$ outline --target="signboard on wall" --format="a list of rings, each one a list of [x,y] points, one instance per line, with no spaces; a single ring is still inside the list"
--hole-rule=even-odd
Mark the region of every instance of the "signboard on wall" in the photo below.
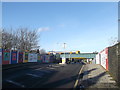
[[[49,55],[45,55],[45,62],[47,62],[48,64],[49,60]]]
[[[101,54],[101,64],[106,70],[106,55],[104,50]]]
[[[18,57],[18,63],[22,63],[23,61],[23,52],[19,52]]]
[[[46,59],[45,55],[43,55],[41,56],[42,62],[45,62],[45,57]]]
[[[11,51],[11,64],[16,64],[17,62],[17,51]]]
[[[24,54],[24,58],[23,62],[28,62],[28,52],[25,52]]]
[[[41,62],[41,59],[40,54],[36,55],[38,56],[37,62]]]
[[[2,60],[6,61],[9,61],[10,59],[10,52],[4,52],[3,57],[5,58]]]
[[[2,55],[2,64],[9,64],[10,60],[10,51],[6,50],[3,50]]]
[[[29,53],[28,56],[28,62],[37,62],[37,54],[31,53]]]
[[[102,66],[107,70],[108,70],[108,48],[104,49],[100,54],[101,56],[101,60],[100,61]]]
[[[100,64],[100,55],[98,53],[96,56],[96,64]]]

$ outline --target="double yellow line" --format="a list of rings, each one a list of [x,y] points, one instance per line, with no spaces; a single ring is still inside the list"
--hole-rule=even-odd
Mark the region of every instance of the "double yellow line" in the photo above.
[[[77,79],[74,85],[74,88],[76,88],[78,84],[79,80],[79,77],[83,69],[84,65],[83,65],[79,72]]]

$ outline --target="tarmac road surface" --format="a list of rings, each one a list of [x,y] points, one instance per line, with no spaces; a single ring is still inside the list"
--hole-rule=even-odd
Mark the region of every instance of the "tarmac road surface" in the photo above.
[[[75,83],[78,76],[78,74],[83,65],[80,63],[76,63],[74,64],[67,64],[63,65],[57,64],[40,64],[28,66],[25,67],[20,69],[14,68],[6,70],[3,70],[2,73],[2,86],[3,90],[5,88],[74,88]]]

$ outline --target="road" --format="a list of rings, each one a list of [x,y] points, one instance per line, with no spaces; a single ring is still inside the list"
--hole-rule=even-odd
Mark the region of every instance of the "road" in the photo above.
[[[79,72],[82,67],[82,64],[78,63],[74,64],[67,64],[63,65],[57,64],[42,64],[27,66],[22,68],[21,66],[21,68],[17,68],[5,70],[3,70],[2,74],[3,78],[2,82],[3,84],[3,88],[73,88],[75,84]]]

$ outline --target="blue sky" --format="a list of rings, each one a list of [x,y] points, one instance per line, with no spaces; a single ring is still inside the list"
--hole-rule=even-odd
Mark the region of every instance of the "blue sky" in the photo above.
[[[3,27],[9,28],[10,27],[15,28],[22,27],[26,27],[34,29],[38,29],[40,34],[41,34],[41,38],[39,42],[39,45],[47,51],[56,50],[63,50],[62,46],[64,42],[67,43],[66,50],[70,51],[71,50],[79,50],[82,52],[91,52],[98,51],[98,52],[102,50],[106,47],[109,46],[109,39],[112,37],[117,37],[118,31],[118,3],[116,2],[65,2],[44,2],[39,2],[35,3],[31,2],[27,2],[5,3],[4,1],[2,8],[2,21]]]

